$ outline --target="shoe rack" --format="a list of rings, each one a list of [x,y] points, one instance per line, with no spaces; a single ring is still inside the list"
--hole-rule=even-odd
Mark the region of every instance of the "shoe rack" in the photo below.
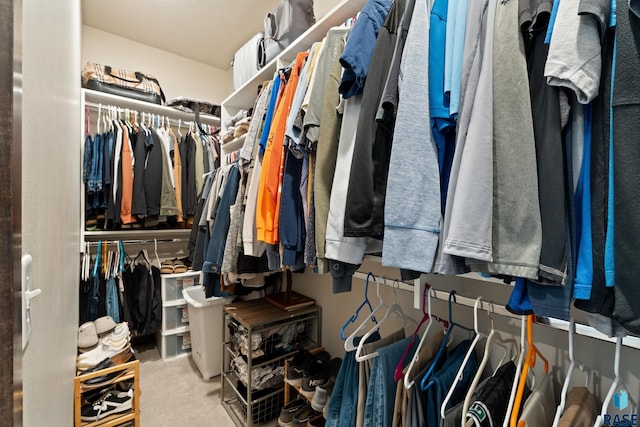
[[[311,402],[312,398],[308,397],[301,393],[301,388],[293,385],[285,381],[284,384],[284,403],[285,405],[292,401],[292,391],[296,393],[300,396],[304,398],[309,402]],[[317,347],[309,350],[310,355],[315,355],[325,350],[324,347]],[[294,359],[292,358],[287,358],[285,361],[285,373],[288,372],[289,363]]]
[[[259,369],[279,369],[284,367],[285,359],[290,358],[292,353],[300,347],[310,349],[320,346],[321,334],[321,307],[314,305],[291,311],[284,311],[264,300],[260,299],[229,304],[224,306],[224,326],[223,365],[221,391],[222,405],[237,426],[251,427],[271,420],[277,417],[284,403],[284,374],[281,381],[269,388],[258,390],[251,384],[255,384],[254,372]],[[280,335],[276,332],[292,326],[296,333],[285,346]],[[234,368],[232,361],[242,358],[246,364],[246,373],[243,378]]]
[[[140,402],[139,361],[136,360],[91,373],[79,375],[74,378],[74,426],[77,427],[107,427],[120,425],[129,422],[133,422],[136,427],[140,427]],[[125,412],[111,415],[97,421],[91,422],[84,422],[81,418],[81,410],[83,402],[83,394],[90,392],[95,391],[95,388],[87,389],[83,389],[82,384],[86,380],[114,373],[118,376],[104,387],[126,381],[133,380],[133,392],[132,409]]]

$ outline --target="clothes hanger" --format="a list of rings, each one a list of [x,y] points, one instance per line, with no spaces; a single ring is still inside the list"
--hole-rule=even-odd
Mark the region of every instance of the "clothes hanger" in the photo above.
[[[510,418],[509,414],[512,412],[514,405],[515,398],[518,386],[518,381],[516,380],[521,372],[524,363],[525,353],[525,345],[526,341],[525,337],[526,329],[526,316],[522,315],[521,318],[520,342],[519,351],[518,361],[516,367],[516,371],[513,382],[510,395],[505,418],[503,422],[503,427],[509,427],[510,423]]]
[[[614,361],[614,374],[615,376],[612,384],[608,391],[607,395],[603,401],[600,413],[597,417],[593,427],[598,427],[602,426],[604,419],[604,414],[607,413],[608,407],[615,392],[619,385],[621,389],[625,390],[626,388],[622,382],[619,372],[620,357],[622,341],[623,337],[617,337],[616,341]]]
[[[441,405],[440,413],[443,420],[445,417],[445,410],[459,382],[462,381],[464,370],[471,356],[475,352],[475,347],[481,338],[485,337],[486,335],[480,332],[478,328],[478,306],[482,307],[482,297],[478,297],[474,304],[474,328],[475,336],[469,348],[449,389]],[[466,414],[465,410],[462,414]]]
[[[359,315],[361,309],[367,306],[371,312],[373,312],[373,308],[369,300],[368,296],[369,278],[375,278],[374,274],[370,272],[366,276],[364,295],[364,300],[350,317],[340,329],[340,338],[343,342],[346,338],[343,334],[348,326],[356,321]],[[369,318],[375,323],[377,323],[377,321],[373,315]]]
[[[375,318],[375,313],[388,307],[384,303],[380,294],[380,284],[375,276],[374,277],[376,284],[376,294],[378,298],[379,303],[363,321],[349,336],[345,341],[344,345],[345,351],[353,351],[357,350],[357,346],[354,345],[354,341],[358,333],[367,325],[369,321],[374,321],[371,319]],[[381,277],[385,284],[386,284],[386,278]]]
[[[400,319],[404,320],[404,328],[406,328],[410,322],[417,325],[417,322],[412,318],[406,315],[403,311],[401,306],[394,300],[394,304],[388,307],[384,317],[371,329],[363,336],[358,345],[355,357],[357,362],[361,362],[372,359],[378,356],[378,352],[377,351],[367,354],[363,354],[364,349],[364,345],[368,338],[374,333],[379,330],[382,325],[389,319],[391,314],[395,314]],[[394,296],[395,298],[395,285],[394,287]]]
[[[452,290],[449,295],[448,301],[449,315],[449,328],[448,328],[442,343],[438,351],[426,373],[423,377],[420,384],[422,390],[426,390],[430,387],[431,379],[439,360],[441,359],[448,344],[451,333],[456,327],[466,330],[470,332],[474,332],[473,329],[468,328],[453,321],[452,312],[452,302],[455,302],[456,291]]]
[[[548,361],[536,346],[533,340],[532,334],[533,314],[527,316],[527,340],[528,346],[521,375],[518,384],[518,388],[515,397],[514,405],[510,415],[510,427],[517,427],[519,412],[521,405],[527,378],[529,372],[533,373],[533,369],[536,364],[536,359],[538,355],[544,362],[544,372],[548,374]]]
[[[571,378],[571,376],[577,363],[580,370],[584,372],[585,368],[583,364],[575,361],[574,356],[574,345],[575,323],[575,319],[571,316],[568,334],[569,338],[569,358],[570,362],[564,383],[561,392],[560,402],[556,411],[553,423],[553,427],[557,427],[560,419],[564,411]],[[589,382],[590,374],[587,371],[587,386]]]
[[[417,337],[422,326],[427,319],[429,321],[417,348],[416,347],[416,352],[420,349],[423,342],[423,338],[427,335],[433,322],[433,318],[431,315],[431,286],[426,282],[423,291],[422,306],[423,316],[412,335],[412,339],[406,348],[398,363],[394,372],[394,380],[398,381],[403,378],[404,374],[403,372],[404,362]]]
[[[518,355],[518,344],[513,338],[504,338],[494,329],[494,319],[492,315],[494,311],[493,303],[490,303],[491,311],[487,313],[491,323],[491,330],[486,340],[484,352],[482,360],[474,377],[463,402],[463,412],[462,427],[471,427],[475,423],[470,419],[465,421],[468,410],[471,404],[471,399],[481,379],[484,370],[489,360],[489,356],[493,348],[501,347],[505,350],[505,354],[497,364],[496,370],[494,370],[494,374],[500,366],[502,366],[509,351],[509,343],[513,352],[511,361]],[[444,405],[441,409],[441,417],[444,418]]]
[[[423,319],[421,322],[422,324],[427,317],[430,320],[419,342],[412,359],[406,370],[403,380],[405,389],[410,389],[415,384],[415,380],[408,380],[411,378],[410,374],[416,363],[420,360],[419,353],[421,348],[427,338],[430,329],[434,319],[442,323],[444,327],[443,334],[448,330],[449,326],[447,321],[431,314],[431,296],[432,290],[427,283],[425,289],[423,292]],[[411,346],[408,346],[403,356],[402,361],[406,356]],[[396,368],[395,376],[398,372],[398,367],[400,367],[400,373],[403,373],[400,363]],[[420,328],[420,324],[416,329],[415,337]],[[426,304],[427,312],[425,312],[425,297],[427,302]]]

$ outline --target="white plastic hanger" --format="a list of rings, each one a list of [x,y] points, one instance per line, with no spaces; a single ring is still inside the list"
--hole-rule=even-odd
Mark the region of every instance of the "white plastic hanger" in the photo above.
[[[608,407],[615,392],[619,385],[624,389],[624,385],[621,380],[619,373],[620,356],[622,341],[622,337],[618,337],[616,341],[614,363],[614,373],[615,377],[613,382],[602,404],[601,411],[596,420],[593,427],[598,427],[602,426],[604,414],[608,411]]]
[[[376,294],[380,303],[373,310],[361,323],[352,333],[345,341],[344,345],[345,351],[353,351],[358,348],[354,345],[354,340],[359,332],[370,322],[373,322],[374,315],[378,312],[388,307],[383,301],[380,295],[380,283],[378,282],[378,278],[375,278],[376,288]],[[386,278],[382,277],[382,279],[386,285]]]
[[[471,356],[475,352],[475,347],[482,337],[486,337],[486,335],[479,332],[478,323],[478,307],[482,305],[482,297],[478,297],[474,304],[474,328],[475,336],[469,348],[449,389],[442,403],[440,410],[441,419],[445,419],[445,410],[459,382],[462,381],[464,370]],[[466,415],[466,412],[462,413]]]
[[[161,262],[158,253],[158,247],[157,238],[154,238],[154,249],[155,259],[157,263],[157,267],[160,268],[161,266]]]
[[[434,319],[440,320],[442,319],[437,318],[431,314],[431,293],[435,291],[425,288],[426,298],[426,303],[427,311],[424,315],[429,317],[429,322],[416,349],[413,357],[411,361],[406,370],[403,381],[405,389],[409,390],[410,388],[414,386],[415,382],[414,380],[409,380],[411,371],[414,369],[414,365],[418,362],[420,358],[419,356],[420,350],[426,340],[432,324]],[[425,302],[425,295],[423,295],[423,312],[424,314]],[[446,332],[447,324],[443,322],[443,324],[445,327],[443,333]]]
[[[394,301],[394,304],[388,307],[387,311],[382,319],[362,337],[357,348],[355,358],[357,362],[362,362],[366,360],[372,359],[378,356],[378,352],[376,351],[369,354],[363,354],[364,348],[364,344],[371,335],[380,329],[381,325],[385,323],[389,319],[391,314],[394,314],[401,319],[404,320],[404,329],[411,323],[414,323],[417,327],[417,322],[403,312],[402,307]],[[395,285],[394,287],[394,296],[395,294]]]
[[[553,423],[553,427],[557,427],[565,408],[571,377],[576,365],[576,362],[574,358],[574,345],[575,323],[575,319],[571,316],[568,334],[569,338],[569,358],[570,362],[564,383],[562,388],[560,402],[556,411]],[[578,362],[577,364],[580,370],[584,372],[585,368],[583,364]],[[587,372],[587,386],[590,378],[589,372]]]
[[[486,340],[484,352],[482,360],[479,365],[476,373],[468,390],[463,403],[463,410],[462,427],[469,427],[473,425],[473,420],[468,420],[465,422],[467,412],[471,404],[471,399],[480,381],[483,372],[489,360],[490,351],[497,347],[502,347],[505,351],[504,355],[498,363],[495,371],[505,362],[505,358],[509,353],[509,345],[511,345],[512,353],[512,361],[518,354],[518,344],[513,338],[504,338],[494,329],[494,320],[492,315],[493,311],[493,303],[491,303],[491,311],[487,313],[491,322],[491,330]],[[444,412],[441,413],[444,419]]]
[[[526,316],[522,315],[521,318],[521,327],[520,348],[520,352],[517,365],[513,383],[507,408],[505,419],[503,423],[503,427],[508,427],[510,424],[510,415],[513,409],[516,394],[518,385],[518,380],[524,363],[525,351],[525,346]]]

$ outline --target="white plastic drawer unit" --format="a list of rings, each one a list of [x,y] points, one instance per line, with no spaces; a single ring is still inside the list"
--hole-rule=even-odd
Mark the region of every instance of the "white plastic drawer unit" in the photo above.
[[[162,300],[164,304],[174,301],[181,300],[183,299],[182,290],[188,287],[194,286],[200,283],[200,272],[186,272],[188,273],[168,274],[162,274]]]
[[[188,308],[185,302],[182,304],[173,306],[163,307],[162,327],[162,331],[168,332],[178,328],[184,327],[189,325],[189,319]]]

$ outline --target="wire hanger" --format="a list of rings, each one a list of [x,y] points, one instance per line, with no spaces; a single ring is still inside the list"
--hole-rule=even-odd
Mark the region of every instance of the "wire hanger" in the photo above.
[[[370,272],[366,276],[364,295],[364,300],[350,317],[340,329],[340,338],[343,342],[346,338],[343,334],[348,326],[356,321],[359,315],[361,309],[367,306],[372,314],[373,312],[373,308],[369,300],[368,296],[369,278],[375,278],[374,274]],[[369,318],[375,323],[377,323],[377,321],[373,315]]]
[[[391,314],[395,314],[400,319],[404,320],[404,328],[406,328],[410,322],[417,325],[417,322],[412,318],[406,315],[403,311],[401,306],[394,299],[394,304],[388,307],[384,317],[377,323],[363,336],[358,345],[355,357],[357,362],[362,362],[366,360],[372,359],[378,356],[378,352],[377,351],[367,354],[363,354],[364,349],[364,345],[368,338],[374,333],[379,330],[382,325],[389,319]],[[394,295],[395,297],[395,285],[394,287]]]
[[[422,379],[420,385],[422,390],[426,390],[431,382],[431,378],[439,361],[443,356],[444,352],[452,332],[456,326],[461,329],[466,330],[470,332],[474,332],[474,330],[461,325],[453,321],[452,311],[452,302],[455,302],[456,291],[452,290],[449,295],[448,301],[449,315],[449,326],[442,343],[428,370]]]
[[[363,321],[349,336],[345,341],[344,345],[345,351],[353,351],[357,349],[357,345],[354,345],[354,341],[358,332],[359,332],[367,325],[369,321],[374,321],[371,319],[375,318],[374,314],[382,309],[388,308],[384,303],[380,294],[380,284],[377,279],[372,275],[374,277],[376,284],[376,294],[378,298],[379,303]],[[386,285],[386,278],[381,277],[381,278]]]
[[[493,303],[490,303],[491,311],[487,312],[491,325],[491,330],[485,343],[483,358],[474,377],[463,402],[463,408],[462,412],[463,416],[462,423],[462,427],[469,427],[473,426],[473,420],[470,419],[465,422],[467,412],[471,404],[471,400],[488,362],[491,350],[497,347],[501,347],[505,350],[505,354],[497,364],[496,372],[499,367],[503,365],[506,357],[509,353],[509,349],[508,345],[511,344],[513,352],[511,361],[518,355],[519,351],[518,343],[513,338],[504,338],[495,330],[493,317],[494,309]],[[443,418],[445,414],[441,410],[441,414]]]
[[[440,413],[443,420],[445,417],[445,410],[459,382],[463,381],[463,376],[464,370],[471,356],[475,352],[475,347],[481,338],[485,337],[486,335],[480,332],[478,328],[478,306],[482,307],[482,297],[478,297],[474,304],[474,328],[475,336],[469,348],[449,389],[441,405]],[[462,413],[466,415],[466,412]]]
[[[528,374],[536,366],[536,357],[538,356],[544,361],[544,372],[548,374],[548,368],[549,364],[547,360],[536,346],[533,340],[532,334],[533,314],[527,316],[527,340],[528,346],[521,375],[518,384],[518,388],[515,397],[514,406],[510,415],[510,423],[511,427],[517,427],[519,412],[523,396]]]
[[[575,361],[574,356],[574,345],[575,323],[575,319],[571,316],[568,334],[569,340],[569,347],[568,352],[570,362],[564,383],[561,392],[560,402],[556,411],[553,423],[553,427],[557,427],[560,419],[564,411],[571,378],[571,376],[577,364],[581,372],[586,370],[583,364]],[[587,371],[587,385],[588,385],[591,372]]]
[[[403,380],[405,389],[410,389],[415,384],[415,380],[410,380],[410,374],[419,360],[420,359],[419,352],[427,338],[430,329],[434,319],[442,323],[444,327],[443,334],[450,327],[447,321],[431,314],[431,298],[432,290],[428,284],[425,284],[426,286],[423,292],[423,317],[421,324],[428,318],[430,320],[415,351],[412,359],[406,370]],[[396,371],[394,375],[398,375],[398,367],[400,367],[400,375],[402,372],[401,363],[396,367]],[[409,345],[403,355],[403,361],[410,349]],[[420,324],[416,329],[416,333],[414,333],[414,338],[420,328]],[[427,310],[425,313],[425,307],[426,306]],[[426,305],[425,302],[425,297],[426,299]]]
[[[604,420],[603,419],[604,415],[607,411],[612,398],[619,385],[621,389],[626,390],[626,388],[623,383],[620,377],[619,371],[620,357],[622,341],[623,337],[617,337],[616,341],[614,361],[614,373],[615,377],[611,386],[608,391],[607,395],[603,401],[600,413],[597,417],[593,427],[598,427],[602,426]]]

